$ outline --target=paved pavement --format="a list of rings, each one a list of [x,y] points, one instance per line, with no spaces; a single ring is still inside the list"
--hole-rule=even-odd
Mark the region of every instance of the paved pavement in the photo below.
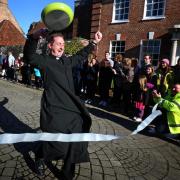
[[[170,141],[166,139],[148,135],[145,133],[132,136],[127,136],[126,138],[117,140],[110,142],[93,142],[89,144],[90,162],[78,164],[76,166],[76,175],[74,179],[79,180],[161,180],[177,180],[180,176],[180,148],[177,141]],[[27,88],[21,85],[17,85],[0,79],[0,131],[3,133],[11,133],[34,132],[38,131],[39,125],[39,121],[40,99],[42,91]],[[11,145],[0,145],[0,180],[27,180],[31,179],[36,180],[40,179],[51,180],[57,179],[54,172],[55,168],[61,169],[62,161],[53,161],[54,168],[49,166],[46,171],[45,176],[41,177],[36,175],[34,172],[34,158],[33,147],[37,145],[36,143],[19,143]],[[129,135],[136,127],[138,125],[126,117],[114,112],[107,111],[94,106],[87,106],[93,119],[92,132],[97,133],[121,135]]]

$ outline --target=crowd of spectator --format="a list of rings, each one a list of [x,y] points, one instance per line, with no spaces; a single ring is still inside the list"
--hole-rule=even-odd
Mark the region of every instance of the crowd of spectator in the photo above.
[[[0,67],[1,73],[0,75],[2,79],[5,79],[14,82],[16,82],[24,84],[30,87],[34,86],[35,87],[38,89],[39,88],[43,88],[42,74],[38,68],[37,67],[33,67],[28,64],[24,63],[23,58],[23,54],[19,54],[19,55],[16,59],[13,55],[12,52],[9,51],[6,55],[1,53],[0,56]]]
[[[76,95],[81,97],[85,97],[85,103],[92,104],[99,98],[98,106],[102,107],[115,106],[120,108],[121,112],[131,117],[136,122],[140,122],[148,116],[151,112],[152,108],[155,104],[155,102],[159,102],[163,99],[170,102],[171,97],[175,97],[175,94],[179,98],[180,88],[180,57],[174,67],[170,66],[170,60],[166,58],[160,59],[158,67],[154,67],[152,63],[152,59],[150,55],[146,54],[141,66],[136,58],[130,58],[124,57],[120,54],[116,54],[114,60],[111,59],[109,52],[105,52],[105,56],[101,61],[97,59],[96,55],[90,54],[87,61],[73,69],[74,86]],[[16,59],[11,52],[6,55],[0,54],[1,74],[1,78],[25,84],[28,86],[34,86],[37,88],[43,88],[43,72],[36,67],[31,67],[30,65],[23,62],[23,56],[20,54]],[[167,101],[164,109],[162,104],[160,107],[163,115],[156,120],[154,124],[156,131],[162,133],[166,132],[170,129],[167,118]],[[175,106],[177,106],[176,111],[177,111],[178,125],[180,127],[180,116],[179,99],[178,99]],[[176,131],[180,134],[180,129]]]
[[[86,98],[85,103],[89,104],[93,103],[95,98],[95,94],[99,97],[99,101],[98,105],[101,107],[115,106],[120,108],[122,114],[123,113],[131,117],[136,122],[140,122],[148,116],[150,115],[153,107],[157,101],[157,96],[156,91],[162,99],[170,100],[169,96],[170,97],[174,97],[174,88],[178,97],[180,92],[178,88],[180,85],[180,57],[175,66],[170,66],[170,60],[166,58],[161,59],[157,67],[153,67],[151,55],[145,54],[141,67],[136,58],[130,58],[124,57],[120,54],[116,54],[114,60],[111,59],[107,51],[103,60],[99,61],[95,55],[90,55],[89,59],[83,64],[81,68],[77,67],[76,71],[77,69],[78,78],[76,77],[80,83],[75,83],[77,88],[78,96],[83,92]],[[159,117],[153,124],[155,131],[161,133],[167,133],[169,132],[167,116],[167,108],[162,108],[163,104],[159,106],[162,112],[162,116]],[[175,123],[179,126],[178,133],[180,133],[180,114],[179,103],[176,108],[177,114],[178,122]],[[180,100],[178,98],[176,105]]]

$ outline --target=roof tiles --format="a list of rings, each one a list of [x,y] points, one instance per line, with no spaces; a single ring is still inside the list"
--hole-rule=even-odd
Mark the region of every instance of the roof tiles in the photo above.
[[[25,38],[23,34],[8,20],[4,20],[0,22],[0,46],[7,46],[24,45],[25,43]]]

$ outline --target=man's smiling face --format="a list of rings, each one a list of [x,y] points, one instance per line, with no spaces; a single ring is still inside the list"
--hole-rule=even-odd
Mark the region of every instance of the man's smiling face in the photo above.
[[[64,38],[59,36],[57,36],[53,38],[53,42],[52,40],[48,45],[49,49],[51,50],[51,54],[54,56],[59,57],[61,57],[64,52],[64,44],[65,46]]]

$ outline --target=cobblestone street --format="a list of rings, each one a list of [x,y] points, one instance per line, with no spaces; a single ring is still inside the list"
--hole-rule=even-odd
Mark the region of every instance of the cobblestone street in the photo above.
[[[180,175],[180,147],[178,142],[168,140],[168,139],[157,137],[153,137],[145,133],[132,136],[127,136],[136,128],[137,124],[130,119],[117,113],[107,111],[95,106],[88,105],[93,121],[91,132],[96,133],[118,135],[127,135],[125,138],[108,142],[93,142],[89,143],[90,162],[78,164],[76,166],[76,175],[74,179],[79,180],[162,180],[177,180]],[[35,132],[39,131],[39,121],[40,101],[42,91],[34,89],[27,88],[19,84],[15,84],[11,82],[0,80],[0,129],[1,133],[16,133]],[[53,161],[53,169],[51,166],[47,166],[45,176],[41,177],[35,173],[34,164],[34,155],[33,150],[37,143],[21,143],[0,145],[0,180],[27,180],[31,179],[36,180],[40,179],[47,180],[53,180],[57,179],[54,171],[61,168],[62,161]]]

